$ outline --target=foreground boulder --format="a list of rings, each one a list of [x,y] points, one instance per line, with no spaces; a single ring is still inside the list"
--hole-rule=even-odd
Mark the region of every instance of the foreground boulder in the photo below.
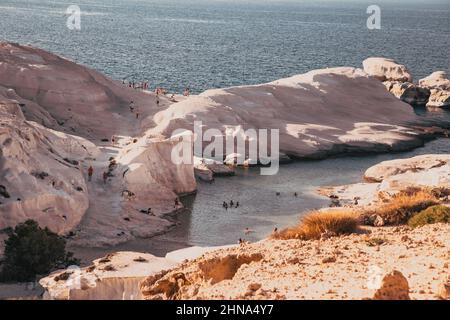
[[[403,65],[399,64],[392,59],[377,57],[372,57],[363,61],[364,71],[368,74],[376,78],[381,81],[391,81],[408,82],[412,82],[412,77],[410,73],[407,68]]]
[[[376,292],[373,298],[375,300],[410,300],[409,293],[409,285],[407,280],[401,272],[395,270],[390,273],[384,276],[381,286]]]
[[[438,295],[441,299],[450,300],[450,276],[449,274],[440,285]]]

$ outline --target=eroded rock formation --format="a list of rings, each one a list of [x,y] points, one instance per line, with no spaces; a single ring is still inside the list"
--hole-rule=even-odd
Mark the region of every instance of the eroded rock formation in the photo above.
[[[231,127],[242,126],[243,130],[252,129],[280,129],[280,152],[296,158],[322,158],[329,155],[350,152],[378,152],[407,149],[422,144],[421,136],[406,127],[417,120],[412,109],[388,93],[383,85],[360,69],[342,67],[312,71],[305,74],[260,85],[211,90],[173,105],[155,115],[154,120],[158,125],[151,132],[170,137],[175,129],[181,128],[193,131],[195,121],[201,121],[204,130],[211,128],[219,130],[218,135],[226,136],[226,130]],[[235,153],[230,151],[222,157]]]

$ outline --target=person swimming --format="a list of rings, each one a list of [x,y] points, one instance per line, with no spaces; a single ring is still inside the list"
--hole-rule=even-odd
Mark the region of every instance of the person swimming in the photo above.
[[[246,229],[245,227],[244,233],[247,235],[251,233],[254,233],[254,231],[250,229],[247,227]]]

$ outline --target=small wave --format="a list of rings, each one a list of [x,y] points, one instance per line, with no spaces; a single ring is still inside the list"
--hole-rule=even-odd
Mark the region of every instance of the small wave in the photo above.
[[[21,7],[5,6],[0,6],[0,10],[6,10],[15,11],[21,13],[27,13],[31,12],[42,13],[46,13],[56,15],[67,15],[66,11],[64,10],[55,10],[39,8],[25,8]],[[81,10],[81,15],[84,16],[99,16],[108,15],[108,13],[100,12],[89,12]]]
[[[225,24],[228,22],[221,20],[211,20],[195,19],[175,18],[153,18],[155,19],[150,19],[154,21],[173,22],[193,23],[206,24]]]

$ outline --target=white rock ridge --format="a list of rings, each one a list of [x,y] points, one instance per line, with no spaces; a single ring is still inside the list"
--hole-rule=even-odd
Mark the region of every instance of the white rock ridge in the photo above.
[[[422,141],[421,137],[406,126],[417,120],[412,108],[387,92],[383,84],[369,76],[360,69],[344,67],[311,71],[305,74],[260,85],[236,87],[224,89],[210,90],[175,104],[155,115],[154,120],[158,125],[150,131],[170,138],[175,129],[182,128],[193,131],[194,121],[201,121],[204,130],[211,128],[218,129],[224,135],[227,128],[241,125],[243,129],[280,129],[280,151],[289,156],[304,158],[322,158],[332,154],[351,152],[383,151],[402,150],[421,145]]]

